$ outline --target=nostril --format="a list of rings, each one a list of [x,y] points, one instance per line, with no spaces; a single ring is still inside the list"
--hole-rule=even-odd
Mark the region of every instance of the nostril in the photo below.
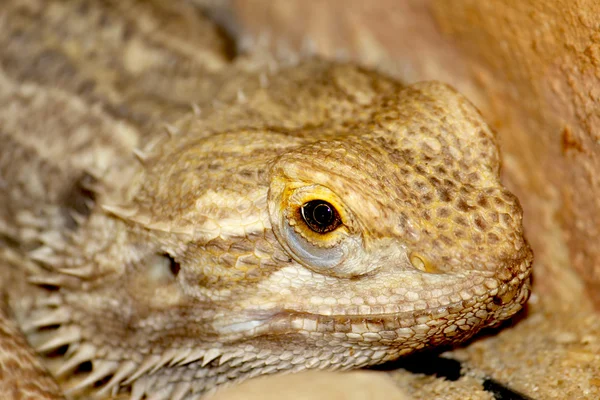
[[[425,262],[421,255],[417,255],[419,254],[412,253],[410,256],[410,261],[411,263],[415,268],[424,272],[426,272]]]
[[[416,252],[412,252],[409,257],[411,264],[417,269],[424,272],[431,273],[437,273],[441,272],[436,268],[436,266],[432,264],[430,260],[421,254]]]
[[[494,296],[493,301],[494,304],[500,306],[508,304],[512,302],[516,296],[520,288],[516,287],[511,287],[505,292]]]

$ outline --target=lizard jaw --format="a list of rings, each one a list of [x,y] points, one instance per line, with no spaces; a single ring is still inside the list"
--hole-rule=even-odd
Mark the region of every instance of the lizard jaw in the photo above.
[[[327,337],[328,346],[339,345],[342,349],[342,342],[365,355],[350,358],[340,364],[341,368],[346,368],[377,364],[420,349],[427,343],[458,341],[466,339],[477,331],[471,324],[478,318],[479,329],[489,325],[489,321],[503,320],[518,311],[527,298],[529,292],[528,273],[505,284],[501,284],[482,295],[460,300],[439,307],[391,313],[328,314],[311,313],[288,309],[275,312],[247,312],[255,318],[216,326],[223,343],[233,343],[263,336],[289,335],[301,337],[305,344],[307,354]],[[48,316],[44,320],[29,320],[29,326],[41,328],[55,324],[61,325],[49,339],[39,345],[37,349],[47,352],[65,345],[69,345],[65,360],[55,374],[60,377],[67,376],[82,363],[91,362],[92,370],[75,382],[68,384],[68,392],[75,394],[93,392],[99,395],[105,394],[131,386],[132,393],[148,390],[151,394],[156,385],[161,386],[161,376],[179,371],[184,365],[197,364],[198,371],[209,364],[220,365],[241,362],[247,349],[231,347],[212,348],[188,347],[167,350],[160,354],[139,355],[131,358],[111,359],[97,346],[82,339],[80,329],[72,322],[59,318],[67,306],[56,301],[47,301],[45,310],[52,313],[40,312]],[[486,304],[488,308],[485,312],[474,310],[474,304]],[[466,324],[453,323],[446,326],[442,321],[459,321],[462,315]],[[190,394],[203,392],[199,387],[189,388]],[[308,359],[304,368],[312,368],[313,363]],[[425,329],[434,329],[438,334],[431,334]],[[174,386],[183,387],[181,382],[175,382]]]
[[[378,346],[382,359],[371,358],[362,365],[373,365],[420,349],[432,343],[457,343],[465,340],[485,327],[496,325],[498,321],[506,320],[519,311],[530,296],[531,257],[527,256],[519,263],[507,263],[503,271],[473,270],[457,274],[430,274],[421,272],[413,272],[432,279],[424,287],[429,289],[428,298],[423,299],[408,288],[391,294],[381,291],[379,297],[371,296],[373,303],[362,302],[354,305],[329,305],[327,298],[292,296],[292,298],[305,298],[305,303],[289,302],[276,309],[265,306],[246,307],[243,314],[239,314],[235,321],[214,322],[213,326],[220,336],[229,341],[242,340],[263,335],[301,335],[309,346],[319,347],[319,341],[324,342],[329,346]],[[463,287],[449,294],[431,283],[438,279],[454,288]],[[448,279],[453,276],[454,280],[448,284]],[[315,287],[313,293],[320,293]]]
[[[163,374],[179,373],[180,367],[193,364],[201,368],[213,363],[217,365],[240,362],[246,357],[235,343],[283,335],[300,337],[307,352],[320,350],[325,339],[329,346],[337,345],[348,348],[359,348],[366,354],[360,357],[348,357],[347,364],[341,363],[342,368],[377,364],[420,349],[427,343],[446,343],[462,341],[493,322],[506,319],[519,310],[529,295],[529,260],[515,269],[519,271],[512,279],[502,281],[489,271],[472,271],[471,275],[463,273],[461,277],[463,282],[471,282],[471,286],[455,293],[446,301],[429,307],[407,291],[392,306],[363,304],[350,307],[332,307],[318,300],[310,309],[291,303],[276,308],[249,308],[234,321],[215,320],[211,326],[219,335],[221,347],[205,347],[211,344],[200,341],[190,342],[181,348],[167,348],[156,354],[107,354],[104,347],[86,340],[82,328],[70,318],[70,307],[58,293],[52,293],[29,320],[23,324],[25,329],[46,331],[46,339],[37,343],[37,350],[46,353],[68,345],[68,350],[59,368],[54,371],[56,375],[70,378],[73,371],[86,362],[91,363],[93,369],[68,386],[71,393],[84,393],[91,390],[103,394],[129,386],[151,390]],[[451,274],[432,274],[416,271],[424,276],[444,275],[445,281]],[[306,368],[313,368],[312,362],[307,361]],[[375,346],[377,350],[372,351],[364,348]],[[203,390],[198,386],[193,390],[199,393]],[[56,325],[58,329],[46,329]]]

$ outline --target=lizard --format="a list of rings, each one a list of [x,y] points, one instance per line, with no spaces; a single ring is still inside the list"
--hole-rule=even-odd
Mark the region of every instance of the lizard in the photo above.
[[[453,88],[435,81],[406,86],[387,76],[349,64],[313,59],[269,68],[242,56],[227,56],[227,43],[212,23],[187,2],[34,1],[6,1],[0,8],[0,141],[0,245],[0,389],[16,398],[24,393],[39,399],[70,398],[195,399],[218,387],[260,375],[315,369],[345,370],[382,363],[422,349],[458,343],[518,312],[529,297],[533,254],[524,236],[520,203],[500,182],[500,157],[494,134],[475,107]]]

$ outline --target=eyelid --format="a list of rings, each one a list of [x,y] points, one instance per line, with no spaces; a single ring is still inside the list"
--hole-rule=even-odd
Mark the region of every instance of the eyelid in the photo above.
[[[334,267],[340,263],[344,256],[343,250],[338,247],[324,248],[314,245],[308,241],[303,237],[295,232],[294,228],[288,224],[284,223],[282,231],[291,251],[301,260],[303,264],[318,268],[330,268]]]
[[[284,177],[272,179],[269,197],[269,210],[273,230],[281,245],[295,261],[316,272],[332,276],[345,277],[355,276],[359,270],[352,260],[362,252],[363,246],[362,235],[353,228],[354,220],[351,213],[337,195],[327,187],[315,184],[305,184]],[[340,220],[340,225],[330,232],[320,233],[311,230],[305,223],[302,217],[300,208],[307,202],[313,200],[322,200],[327,202],[336,209]]]

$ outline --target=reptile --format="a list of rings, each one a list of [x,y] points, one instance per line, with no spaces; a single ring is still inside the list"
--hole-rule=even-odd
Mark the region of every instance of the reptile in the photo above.
[[[0,4],[0,205],[0,391],[9,398],[54,399],[63,398],[195,399],[218,387],[260,375],[315,369],[343,370],[379,364],[422,349],[462,342],[480,330],[513,316],[529,298],[532,252],[524,237],[520,202],[500,182],[500,159],[495,136],[474,106],[453,88],[435,81],[406,86],[377,72],[344,63],[314,59],[277,64],[250,54],[232,54],[230,38],[196,5],[186,2],[13,0]]]

